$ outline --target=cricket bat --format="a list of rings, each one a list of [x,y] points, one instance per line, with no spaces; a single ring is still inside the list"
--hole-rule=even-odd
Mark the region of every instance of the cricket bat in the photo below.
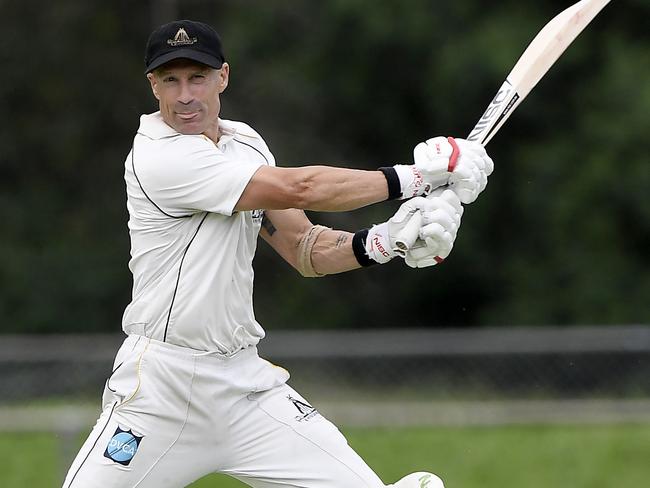
[[[478,142],[485,146],[497,132],[516,108],[530,92],[566,49],[610,0],[581,0],[560,13],[547,23],[531,42],[519,59],[499,89],[467,139]],[[420,213],[416,212],[411,218],[396,240],[396,251],[403,256],[417,240],[422,221]]]

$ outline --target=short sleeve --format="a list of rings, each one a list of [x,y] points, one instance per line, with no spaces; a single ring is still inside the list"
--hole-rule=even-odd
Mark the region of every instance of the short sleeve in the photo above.
[[[152,141],[144,139],[139,158],[137,143],[135,149],[134,170],[144,191],[152,202],[164,211],[174,215],[205,211],[230,216],[250,180],[259,167],[266,164],[261,157],[257,160],[233,157],[218,149],[213,143],[202,136],[185,135],[164,140]]]

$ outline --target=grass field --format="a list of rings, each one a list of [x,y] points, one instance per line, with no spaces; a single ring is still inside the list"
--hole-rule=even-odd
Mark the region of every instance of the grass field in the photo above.
[[[575,425],[404,429],[398,430],[360,429],[343,429],[350,443],[366,460],[385,482],[389,483],[412,471],[427,470],[435,472],[445,479],[447,488],[610,488],[647,486],[650,478],[650,424],[637,425],[583,426]],[[61,455],[58,451],[60,444],[55,436],[47,434],[0,434],[0,457],[3,468],[0,472],[0,488],[50,488],[60,486]],[[232,488],[245,486],[234,480],[212,474],[193,484],[191,488]]]

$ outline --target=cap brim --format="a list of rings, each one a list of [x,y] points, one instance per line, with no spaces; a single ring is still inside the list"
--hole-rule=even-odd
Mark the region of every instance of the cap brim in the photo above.
[[[151,61],[147,67],[146,66],[145,75],[165,64],[176,59],[189,59],[219,70],[223,66],[223,61],[213,56],[199,51],[188,49],[178,49],[158,57]]]

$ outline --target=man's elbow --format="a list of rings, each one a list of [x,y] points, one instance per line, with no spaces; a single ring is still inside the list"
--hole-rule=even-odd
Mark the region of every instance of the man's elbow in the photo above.
[[[314,180],[308,175],[295,175],[297,176],[286,180],[281,191],[283,200],[287,202],[289,208],[293,208],[307,210],[315,210],[318,208],[319,198],[317,188]]]

